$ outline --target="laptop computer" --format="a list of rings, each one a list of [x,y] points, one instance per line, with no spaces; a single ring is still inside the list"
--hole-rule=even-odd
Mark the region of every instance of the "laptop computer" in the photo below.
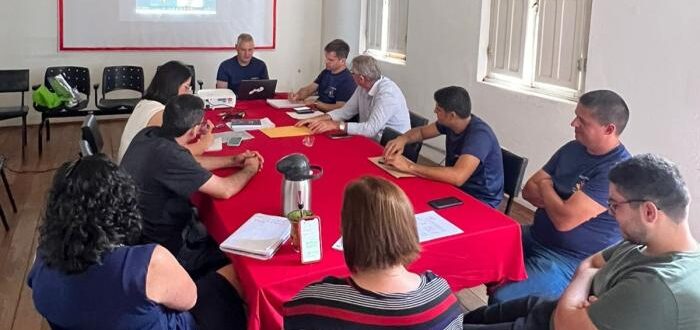
[[[237,95],[239,100],[265,99],[274,98],[277,80],[268,80],[258,79],[256,80],[242,80],[240,83]]]

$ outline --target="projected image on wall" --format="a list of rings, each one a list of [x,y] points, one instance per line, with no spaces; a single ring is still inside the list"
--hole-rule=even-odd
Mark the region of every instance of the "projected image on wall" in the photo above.
[[[136,0],[135,12],[139,14],[156,15],[216,15],[216,0]]]

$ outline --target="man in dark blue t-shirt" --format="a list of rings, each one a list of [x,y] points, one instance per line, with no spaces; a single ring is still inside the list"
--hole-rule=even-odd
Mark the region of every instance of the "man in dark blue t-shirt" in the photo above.
[[[575,128],[575,140],[566,144],[557,151],[546,164],[527,181],[522,193],[524,198],[537,207],[533,225],[523,228],[523,247],[528,279],[520,282],[509,283],[495,289],[490,298],[490,303],[496,303],[531,295],[555,299],[559,297],[570,281],[577,267],[583,259],[621,240],[619,228],[614,218],[607,212],[608,188],[608,171],[617,163],[631,156],[619,139],[629,119],[629,110],[623,99],[616,93],[604,89],[586,93],[580,97],[571,126]]]
[[[238,36],[236,45],[237,55],[232,58],[226,60],[221,63],[218,69],[217,76],[216,88],[227,88],[238,94],[239,87],[241,80],[269,79],[268,73],[266,65],[263,61],[253,57],[255,49],[253,37],[250,34],[244,33]]]
[[[487,123],[478,117],[471,114],[471,101],[468,93],[463,87],[451,86],[440,89],[433,94],[436,104],[434,112],[437,116],[437,122],[424,126],[414,128],[388,143],[385,148],[384,154],[385,162],[401,171],[427,178],[452,184],[492,207],[497,207],[502,200],[504,180],[502,155],[499,143],[494,133]],[[445,167],[429,166],[414,163],[402,156],[404,145],[417,142],[435,137],[441,134],[446,135],[446,154]]]
[[[324,49],[325,53],[325,68],[312,83],[300,89],[295,93],[290,93],[288,98],[292,101],[303,101],[318,91],[318,99],[314,102],[308,103],[319,110],[326,112],[342,107],[351,97],[357,86],[351,74],[346,65],[346,61],[350,50],[349,46],[344,40],[336,39],[326,45]]]

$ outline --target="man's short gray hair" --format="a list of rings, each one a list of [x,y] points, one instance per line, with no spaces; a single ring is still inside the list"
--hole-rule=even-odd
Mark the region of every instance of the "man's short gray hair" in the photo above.
[[[363,76],[367,79],[373,82],[379,80],[381,77],[381,71],[376,60],[372,56],[364,55],[360,55],[352,59],[352,71]]]
[[[236,46],[240,45],[243,42],[254,42],[253,36],[247,33],[241,33],[237,38]]]

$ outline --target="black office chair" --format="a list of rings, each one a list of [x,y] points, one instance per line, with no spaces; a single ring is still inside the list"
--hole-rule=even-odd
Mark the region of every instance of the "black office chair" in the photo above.
[[[5,157],[2,155],[0,155],[0,177],[2,180],[9,199],[14,212],[15,214],[17,211],[17,207],[13,196],[6,176],[4,171],[5,161]],[[0,204],[0,218],[6,231],[9,231],[9,225],[6,216],[2,207]]]
[[[413,112],[409,112],[411,129],[412,128],[428,125],[429,121],[429,120]]]
[[[504,191],[508,196],[506,207],[504,213],[508,216],[514,198],[518,195],[521,189],[523,179],[528,162],[528,159],[517,155],[505,149],[501,148],[503,161],[504,179]]]
[[[26,117],[28,113],[28,106],[25,105],[24,98],[24,93],[29,91],[29,72],[28,68],[23,70],[0,70],[0,93],[13,93],[20,92],[21,94],[20,104],[18,106],[0,107],[0,121],[15,118],[21,118],[22,122],[22,150],[23,156],[27,142],[27,134]]]
[[[95,91],[95,104],[98,109],[112,112],[116,114],[127,114],[132,112],[137,103],[141,100],[144,93],[144,77],[143,68],[138,66],[108,66],[103,69],[102,82],[102,96],[98,102],[97,91],[101,84],[94,84],[93,88]],[[107,93],[121,90],[130,90],[140,93],[139,97],[131,98],[122,98],[116,99],[107,97]]]
[[[76,105],[72,107],[61,106],[51,109],[35,104],[33,104],[34,109],[41,113],[41,120],[38,132],[38,144],[39,154],[41,155],[43,148],[42,129],[46,126],[46,141],[50,141],[50,118],[73,117],[85,115],[84,109],[87,108],[90,95],[90,76],[89,69],[84,67],[68,66],[60,66],[56,67],[50,67],[46,69],[44,80],[44,84],[49,90],[53,90],[47,78],[62,74],[68,83],[75,88],[81,93],[85,95],[85,99],[81,101]],[[31,88],[36,89],[40,85],[36,85]]]
[[[403,155],[407,158],[414,162],[417,162],[420,150],[422,146],[422,141],[417,143],[413,143],[405,145],[404,148]],[[401,135],[401,133],[389,127],[386,127],[383,132],[380,142],[381,145],[384,146],[390,141]]]
[[[192,89],[192,92],[194,93],[196,92],[196,88],[195,81],[199,86],[199,90],[203,89],[203,80],[196,80],[196,75],[194,66],[189,64],[185,64],[186,68],[187,66],[191,73],[191,80],[190,84]],[[157,68],[157,70],[161,68],[160,64]]]
[[[81,144],[80,142],[81,150],[81,155],[86,156],[96,154],[102,152],[103,142],[102,136],[97,123],[97,119],[94,114],[90,114],[86,116],[84,121],[81,127],[82,135]]]

